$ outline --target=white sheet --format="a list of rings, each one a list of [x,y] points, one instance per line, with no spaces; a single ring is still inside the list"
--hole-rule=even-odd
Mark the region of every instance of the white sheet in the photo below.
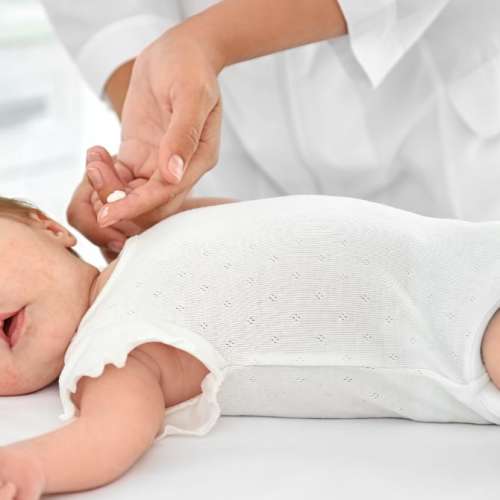
[[[411,500],[415,499],[496,500],[500,490],[500,472],[498,461],[500,446],[500,427],[484,425],[420,423],[396,419],[338,420],[317,420],[244,417],[223,417],[210,434],[203,438],[185,437],[170,437],[158,443],[124,476],[110,485],[91,491],[50,496],[58,500],[130,500],[145,499],[290,500],[319,499],[352,500]],[[0,399],[0,445],[52,430],[60,425],[57,416],[60,410],[56,384],[32,395]]]

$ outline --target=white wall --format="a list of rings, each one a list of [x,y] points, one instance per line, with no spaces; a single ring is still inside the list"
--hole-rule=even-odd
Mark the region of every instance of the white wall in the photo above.
[[[60,222],[67,224],[65,211],[74,190],[84,172],[86,149],[95,144],[102,144],[115,154],[119,141],[119,124],[113,112],[90,91],[80,76],[77,69],[56,37],[42,7],[34,0],[0,0],[0,195],[21,198],[31,201]],[[77,251],[87,260],[99,267],[104,266],[104,260],[97,248],[73,229],[78,239]]]

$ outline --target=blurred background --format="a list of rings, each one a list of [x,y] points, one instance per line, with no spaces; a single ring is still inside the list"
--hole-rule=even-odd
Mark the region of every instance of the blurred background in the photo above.
[[[113,111],[87,88],[76,67],[57,38],[41,5],[35,0],[0,0],[0,195],[25,199],[32,202],[58,221],[68,226],[65,211],[73,192],[84,173],[86,149],[95,144],[101,144],[109,149],[112,154],[116,153],[119,142],[119,123]],[[98,249],[71,227],[79,242],[75,248],[84,259],[100,268],[106,264]]]

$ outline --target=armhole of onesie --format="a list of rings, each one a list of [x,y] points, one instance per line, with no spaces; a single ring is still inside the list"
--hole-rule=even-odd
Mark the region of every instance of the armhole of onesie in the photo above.
[[[150,342],[160,342],[184,350],[198,359],[208,368],[209,372],[203,380],[201,385],[202,393],[195,397],[166,409],[162,431],[154,438],[158,440],[168,435],[180,434],[201,436],[206,434],[214,426],[220,415],[220,408],[217,397],[225,375],[226,362],[208,341],[198,334],[172,323],[167,322],[160,326],[152,322],[134,320],[124,325],[115,324],[107,326],[105,334],[106,341],[102,344],[95,342],[87,342],[85,347],[79,349],[78,356],[73,363],[68,358],[66,368],[59,381],[60,397],[64,412],[58,417],[65,422],[78,416],[78,411],[71,399],[71,394],[76,391],[78,381],[84,376],[99,377],[109,363],[121,369],[125,364],[129,353],[138,346]],[[96,332],[96,340],[100,334]]]

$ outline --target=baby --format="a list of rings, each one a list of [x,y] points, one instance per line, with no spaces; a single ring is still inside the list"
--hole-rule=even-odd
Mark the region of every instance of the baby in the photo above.
[[[0,396],[35,392],[58,378],[65,426],[50,433],[0,448],[0,498],[38,499],[42,493],[77,491],[107,484],[125,473],[155,441],[171,434],[205,435],[222,414],[344,418],[367,417],[395,417],[440,422],[500,423],[500,320],[496,313],[500,302],[500,222],[473,223],[448,219],[434,219],[364,200],[316,195],[297,195],[195,208],[183,211],[128,239],[119,257],[100,273],[70,250],[77,241],[65,228],[36,209],[11,200],[0,199],[0,337]]]

